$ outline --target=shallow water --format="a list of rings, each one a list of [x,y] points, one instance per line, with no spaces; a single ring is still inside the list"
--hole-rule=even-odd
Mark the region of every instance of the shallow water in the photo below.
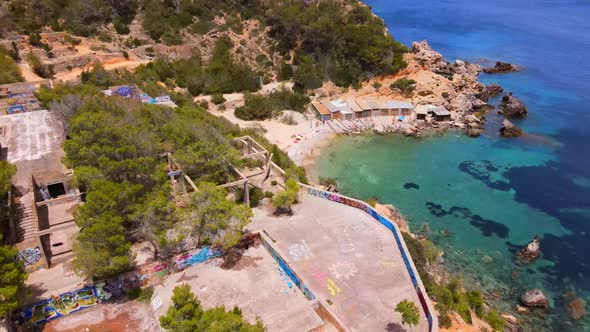
[[[477,286],[501,296],[495,304],[509,311],[524,288],[541,287],[550,300],[552,309],[545,320],[529,316],[527,330],[590,331],[589,319],[574,323],[569,322],[565,304],[560,295],[572,289],[589,302],[590,288],[590,229],[590,111],[585,97],[590,90],[590,64],[586,60],[590,54],[590,3],[586,1],[514,1],[476,2],[463,0],[447,1],[422,1],[418,4],[406,1],[366,1],[386,22],[391,33],[408,46],[412,41],[426,39],[449,60],[462,59],[475,62],[483,59],[516,63],[524,68],[520,73],[500,75],[481,75],[483,83],[497,82],[523,100],[529,108],[529,117],[516,121],[529,135],[516,139],[502,139],[497,132],[502,119],[491,111],[485,134],[474,140],[454,132],[417,139],[398,136],[363,136],[340,138],[323,150],[315,168],[319,175],[336,177],[343,193],[365,199],[375,195],[380,201],[394,204],[408,217],[415,231],[427,222],[433,240],[445,250],[448,269],[463,274],[466,284]],[[527,243],[536,233],[542,237],[542,259],[524,267],[513,264],[514,252]],[[494,259],[490,264],[482,262],[484,255]]]

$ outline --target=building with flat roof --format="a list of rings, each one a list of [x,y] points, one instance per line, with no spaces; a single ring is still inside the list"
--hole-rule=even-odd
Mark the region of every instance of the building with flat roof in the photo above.
[[[442,106],[437,106],[429,104],[430,105],[418,105],[416,108],[417,119],[421,120],[425,120],[427,115],[431,115],[434,120],[439,121],[447,121],[451,120],[451,113],[447,109]]]
[[[324,101],[311,103],[311,109],[321,121],[336,119],[348,120],[364,118],[375,116],[406,116],[411,115],[414,111],[414,106],[409,102],[405,101],[382,99],[376,99],[372,98],[362,99],[346,98],[348,99],[340,99],[333,101]]]

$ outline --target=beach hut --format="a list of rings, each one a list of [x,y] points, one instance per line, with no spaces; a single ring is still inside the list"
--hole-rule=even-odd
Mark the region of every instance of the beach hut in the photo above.
[[[317,102],[313,102],[312,104],[311,102],[311,109],[319,120],[323,122],[327,121],[332,119],[332,114],[328,109],[326,106],[321,103]]]
[[[365,118],[370,117],[372,109],[371,108],[365,99],[356,99],[355,102],[358,105],[362,112],[362,117]]]
[[[363,110],[353,98],[350,98],[346,99],[346,102],[350,108],[354,113],[354,119],[358,119],[363,117]]]
[[[451,118],[451,113],[447,109],[442,106],[428,105],[417,105],[416,110],[417,120],[425,120],[427,114],[431,115],[435,121],[449,121]]]
[[[428,114],[428,105],[419,105],[415,108],[416,118],[418,120],[426,120],[426,118]]]
[[[386,109],[388,115],[401,116],[406,116],[411,115],[411,114],[414,110],[414,106],[410,103],[406,101],[392,100],[385,102],[384,109]],[[382,112],[383,114],[383,109]]]
[[[445,108],[441,106],[434,106],[430,112],[435,120],[438,121],[450,121],[451,119],[451,113]]]

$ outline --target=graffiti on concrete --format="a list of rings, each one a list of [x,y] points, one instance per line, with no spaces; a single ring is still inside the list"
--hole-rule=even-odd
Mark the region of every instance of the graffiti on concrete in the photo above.
[[[27,270],[33,270],[42,265],[42,253],[39,247],[33,248],[28,248],[18,253],[18,257],[23,261],[24,265]]]
[[[266,250],[270,253],[273,258],[279,265],[279,266],[285,273],[301,291],[305,297],[309,300],[313,300],[316,298],[313,294],[295,273],[291,269],[284,260],[272,246],[262,237],[260,237],[262,243]]]
[[[223,254],[222,250],[212,249],[209,247],[204,247],[199,250],[197,250],[184,254],[174,257],[174,263],[177,270],[183,270],[190,266],[204,262],[212,258],[222,256]]]
[[[76,290],[72,292],[65,293],[30,305],[23,310],[23,314],[24,320],[36,324],[44,323],[57,318],[94,306],[102,301],[110,298],[110,294],[98,286],[91,286]]]
[[[344,262],[340,262],[333,264],[327,268],[331,271],[332,275],[338,279],[339,279],[343,278],[348,280],[349,279],[355,275],[358,271],[358,270],[354,264],[348,261]]]
[[[327,286],[329,291],[332,296],[335,296],[341,292],[341,290],[332,279],[327,279]]]
[[[296,261],[307,259],[309,256],[309,251],[305,241],[301,241],[303,242],[302,244],[298,243],[291,245],[288,249],[289,253],[295,262]]]
[[[359,209],[365,212],[391,231],[393,236],[400,251],[403,260],[412,282],[415,287],[423,309],[426,314],[431,330],[433,325],[433,317],[426,303],[424,294],[418,282],[418,278],[407,252],[404,246],[402,237],[396,227],[386,218],[381,215],[365,203],[320,190],[314,188],[308,187],[307,192],[310,195],[336,202],[342,204]],[[336,287],[332,280],[328,278],[328,287],[331,293]],[[376,249],[379,251],[383,249],[378,246]]]

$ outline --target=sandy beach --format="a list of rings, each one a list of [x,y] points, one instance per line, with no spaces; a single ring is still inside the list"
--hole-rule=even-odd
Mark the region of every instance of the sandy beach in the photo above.
[[[283,150],[287,152],[290,158],[299,166],[304,166],[308,171],[313,165],[315,158],[319,155],[321,147],[327,145],[332,138],[337,136],[329,126],[320,122],[312,115],[308,113],[304,114],[292,111],[284,111],[282,116],[286,116],[291,115],[296,124],[286,124],[275,118],[262,121],[249,121],[238,119],[234,114],[234,109],[243,104],[243,97],[239,94],[229,94],[224,96],[227,100],[225,104],[227,109],[223,111],[217,110],[210,106],[210,112],[215,115],[223,117],[232,123],[237,124],[242,128],[259,128],[263,129],[265,138]],[[299,135],[303,138],[300,141],[294,137]]]

